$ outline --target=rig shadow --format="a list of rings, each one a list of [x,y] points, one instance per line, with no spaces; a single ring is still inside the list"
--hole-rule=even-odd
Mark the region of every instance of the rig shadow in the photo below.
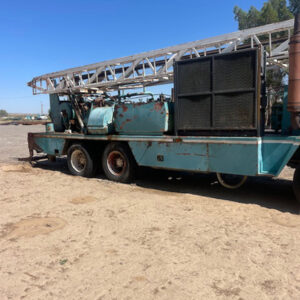
[[[140,168],[135,184],[140,187],[148,189],[155,189],[163,192],[186,193],[201,196],[236,202],[246,204],[255,204],[270,209],[274,209],[283,212],[287,212],[295,214],[299,214],[299,210],[300,206],[295,197],[292,190],[292,181],[283,179],[263,177],[249,177],[245,184],[240,189],[232,190],[223,188],[217,181],[215,174],[195,174],[183,172],[178,172],[166,170],[157,170],[149,168]],[[43,160],[35,163],[33,167],[49,170],[59,171],[65,174],[72,176],[68,170],[67,163],[65,158],[58,158],[54,163],[47,160]],[[95,176],[100,179],[105,179],[104,175],[100,173]]]

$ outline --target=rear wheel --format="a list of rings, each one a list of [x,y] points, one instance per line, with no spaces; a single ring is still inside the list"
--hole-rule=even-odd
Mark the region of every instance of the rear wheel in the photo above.
[[[71,173],[76,176],[91,177],[94,175],[94,170],[95,170],[93,161],[91,156],[87,150],[82,145],[78,144],[74,144],[68,149],[67,158],[68,167]]]
[[[217,178],[220,184],[224,187],[230,189],[236,189],[240,187],[246,182],[247,178],[247,176],[238,175],[234,175],[228,174],[217,173]]]
[[[136,169],[136,164],[130,150],[126,144],[118,143],[109,143],[106,147],[103,153],[102,158],[102,167],[105,174],[107,178],[113,181],[125,183],[128,183],[132,181],[134,177]]]
[[[295,171],[293,181],[293,187],[294,193],[298,202],[300,203],[300,166],[298,166]]]

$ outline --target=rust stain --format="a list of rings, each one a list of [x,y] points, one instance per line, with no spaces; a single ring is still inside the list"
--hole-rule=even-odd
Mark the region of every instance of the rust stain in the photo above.
[[[145,104],[143,103],[133,103],[133,107],[135,108],[140,106]]]
[[[127,119],[121,123],[120,128],[120,129],[124,129],[122,128],[128,123],[132,121],[131,119]]]
[[[162,108],[163,106],[163,102],[156,102],[154,106],[155,111],[159,112]]]
[[[181,138],[176,138],[172,140],[176,143],[178,143],[182,142],[182,139]]]
[[[121,118],[125,116],[123,114],[119,114],[119,115]]]
[[[122,105],[122,109],[124,113],[125,112],[128,110],[128,106],[124,105]]]

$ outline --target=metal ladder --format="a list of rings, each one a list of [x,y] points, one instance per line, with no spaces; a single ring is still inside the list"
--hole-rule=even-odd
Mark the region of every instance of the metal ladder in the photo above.
[[[174,61],[188,58],[200,57],[216,53],[225,53],[241,49],[257,47],[257,45],[265,46],[267,53],[267,60],[269,65],[279,65],[284,67],[288,66],[288,46],[290,37],[294,24],[294,19],[235,32],[214,37],[147,52],[125,57],[69,69],[34,77],[28,84],[33,90],[33,94],[48,94],[57,93],[66,94],[72,92],[86,92],[113,91],[123,89],[130,89],[169,83],[173,82],[173,65]]]

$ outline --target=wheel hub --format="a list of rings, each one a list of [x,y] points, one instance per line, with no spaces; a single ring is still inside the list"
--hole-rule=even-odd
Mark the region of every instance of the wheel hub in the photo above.
[[[85,169],[87,164],[87,160],[84,153],[80,150],[74,150],[71,155],[71,159],[70,161],[72,166],[76,171],[80,173],[81,172]]]
[[[121,176],[125,170],[126,168],[126,162],[125,158],[121,152],[117,151],[114,151],[110,152],[107,158],[107,166],[109,170],[113,175],[117,176]]]
[[[116,161],[116,166],[120,168],[122,168],[124,164],[124,162],[121,158],[117,158]]]

